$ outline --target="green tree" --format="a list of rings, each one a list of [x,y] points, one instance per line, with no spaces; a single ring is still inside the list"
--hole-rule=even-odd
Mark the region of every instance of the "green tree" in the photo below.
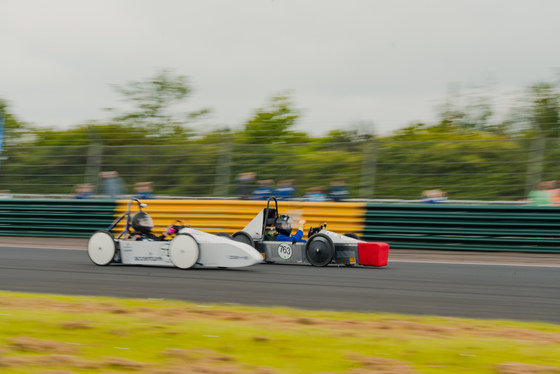
[[[324,143],[342,143],[351,142],[358,139],[358,135],[357,130],[330,130],[326,137],[321,138],[320,141]]]
[[[18,120],[14,115],[10,113],[9,108],[8,102],[0,98],[0,113],[4,118],[4,146],[8,146],[19,143],[25,134],[28,132],[29,128],[28,124],[24,122]]]
[[[165,69],[157,72],[154,76],[143,81],[130,82],[122,86],[113,85],[114,90],[122,95],[126,101],[132,105],[132,109],[117,114],[112,120],[117,123],[127,124],[137,127],[149,127],[167,131],[180,131],[177,129],[210,112],[209,108],[185,113],[173,113],[173,107],[184,102],[191,95],[192,90],[185,76],[175,74]],[[110,107],[109,111],[117,111]]]
[[[454,97],[449,99],[442,105],[438,108],[442,124],[450,124],[455,126],[469,129],[473,129],[485,131],[493,131],[493,126],[490,122],[493,112],[489,97],[477,94],[470,94],[460,97]]]
[[[527,91],[528,100],[527,101],[530,105],[527,109],[527,115],[533,130],[543,136],[548,137],[557,137],[560,133],[560,93],[558,90],[558,85],[551,83],[538,83],[530,87]]]
[[[240,138],[239,142],[249,144],[270,144],[307,142],[308,138],[306,133],[289,130],[295,125],[297,120],[300,116],[300,111],[294,108],[290,97],[285,94],[281,94],[272,98],[266,107],[260,108],[255,111],[255,115],[244,125],[244,129],[240,134]]]
[[[513,103],[509,109],[506,118],[495,124],[482,127],[473,127],[498,134],[511,134],[522,135],[528,137],[556,137],[560,136],[560,87],[558,83],[554,82],[540,82],[519,90],[512,93],[514,98]],[[479,109],[488,104],[481,101]]]
[[[410,199],[419,198],[423,190],[439,188],[447,192],[450,199],[470,199],[507,200],[518,199],[524,196],[527,149],[522,141],[482,131],[468,129],[442,121],[440,125],[430,126],[419,124],[400,130],[393,136],[379,139],[380,149],[377,168],[376,198],[399,198]]]

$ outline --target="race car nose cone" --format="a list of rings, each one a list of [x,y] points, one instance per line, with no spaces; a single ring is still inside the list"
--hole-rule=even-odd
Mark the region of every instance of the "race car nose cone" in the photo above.
[[[252,258],[257,263],[263,262],[263,259],[262,254],[257,251],[250,251],[250,255]]]

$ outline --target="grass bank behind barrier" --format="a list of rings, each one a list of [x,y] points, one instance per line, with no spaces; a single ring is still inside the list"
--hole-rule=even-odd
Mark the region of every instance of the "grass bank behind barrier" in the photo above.
[[[551,324],[374,314],[308,311],[283,308],[260,308],[231,305],[204,305],[175,301],[101,298],[0,292],[0,373],[116,373],[263,373],[400,373],[497,373],[501,374],[560,373],[560,325]]]

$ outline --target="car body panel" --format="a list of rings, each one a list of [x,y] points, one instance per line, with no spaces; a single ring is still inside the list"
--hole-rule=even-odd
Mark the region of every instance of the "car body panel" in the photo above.
[[[247,244],[235,241],[228,238],[207,233],[187,227],[181,226],[175,230],[178,236],[171,240],[156,240],[146,239],[136,240],[129,230],[132,203],[137,202],[140,210],[146,205],[135,199],[131,199],[126,212],[122,215],[105,231],[98,231],[92,234],[88,243],[88,254],[91,260],[97,265],[102,266],[114,263],[129,265],[135,265],[156,266],[190,268],[192,266],[198,266],[232,268],[251,266],[263,262],[263,256],[253,247]],[[115,239],[111,231],[122,219],[126,220],[125,229]],[[188,240],[184,237],[180,240],[174,240],[183,235],[188,236]],[[176,260],[175,265],[172,258]]]

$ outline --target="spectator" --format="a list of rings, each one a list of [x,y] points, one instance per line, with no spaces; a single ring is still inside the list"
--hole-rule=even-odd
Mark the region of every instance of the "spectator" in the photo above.
[[[530,204],[534,206],[547,206],[551,204],[548,190],[551,184],[549,180],[544,182],[539,182],[537,190],[534,190],[529,193]]]
[[[277,199],[279,201],[284,201],[291,200],[295,197],[296,193],[296,189],[293,185],[293,180],[281,180],[283,181],[279,181],[277,187],[274,191],[274,195]]]
[[[446,192],[443,191],[438,189],[433,189],[435,190],[426,190],[422,192],[421,202],[428,204],[436,204],[445,203],[447,200]]]
[[[255,200],[268,200],[269,197],[272,196],[272,186],[274,185],[274,181],[270,179],[266,180],[262,180],[258,181],[258,188],[253,191],[252,195],[252,199]]]
[[[324,202],[328,200],[327,195],[323,192],[325,187],[321,186],[317,186],[319,187],[314,187],[307,189],[307,192],[303,199],[305,200],[303,201],[314,202]]]
[[[93,186],[90,184],[76,184],[74,188],[74,195],[76,199],[89,199],[93,197]]]
[[[546,190],[548,195],[549,205],[554,206],[560,206],[560,189],[557,188],[557,184],[555,179],[550,181],[546,182]]]
[[[155,198],[155,194],[153,191],[153,182],[139,182],[134,185],[135,194],[135,198],[140,199],[153,199]]]
[[[125,185],[123,181],[119,176],[118,171],[108,171],[99,173],[101,180],[101,190],[103,194],[107,196],[111,199],[116,199],[125,193]]]
[[[256,173],[252,172],[247,172],[238,174],[235,180],[237,184],[236,195],[239,199],[244,200],[249,199],[249,191],[253,182],[256,177]]]
[[[331,186],[328,192],[328,196],[332,201],[336,202],[340,202],[349,197],[349,191],[347,186],[346,185],[346,181],[343,179],[336,179],[331,182]]]

